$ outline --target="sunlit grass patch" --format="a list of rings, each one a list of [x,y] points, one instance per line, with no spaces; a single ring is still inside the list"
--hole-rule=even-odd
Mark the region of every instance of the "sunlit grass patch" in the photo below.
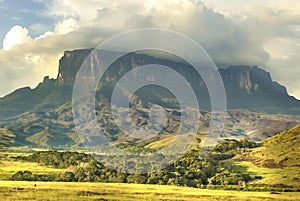
[[[1,152],[0,155],[1,160],[0,163],[0,180],[9,180],[13,174],[17,172],[17,171],[21,171],[28,170],[34,174],[52,175],[56,175],[62,172],[66,172],[66,169],[62,169],[44,166],[37,163],[31,162],[27,162],[14,159],[14,157],[22,155],[24,156],[29,154],[27,153],[13,153]]]
[[[271,185],[280,184],[284,184],[297,187],[300,187],[300,174],[299,167],[294,167],[274,168],[270,168],[258,167],[252,163],[250,162],[245,161],[241,162],[237,162],[235,163],[236,167],[235,168],[240,171],[249,173],[252,177],[258,176],[262,176],[262,179],[256,180],[251,183],[255,184],[262,184]]]
[[[53,182],[26,182],[22,181],[18,182],[8,181],[0,181],[0,195],[1,197],[5,196],[5,200],[17,200],[15,201],[24,200],[47,200],[51,201],[62,200],[72,201],[81,200],[142,200],[188,200],[186,201],[202,200],[206,201],[211,200],[220,200],[224,201],[229,200],[231,201],[236,200],[247,201],[274,200],[297,200],[300,195],[300,193],[290,193],[270,194],[270,192],[254,192],[232,191],[217,190],[199,189],[186,187],[168,186],[155,185],[133,184],[107,183],[75,183]]]

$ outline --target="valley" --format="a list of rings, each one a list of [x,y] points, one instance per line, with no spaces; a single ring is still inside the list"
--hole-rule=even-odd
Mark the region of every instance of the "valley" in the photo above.
[[[200,159],[196,146],[172,165],[163,170],[142,175],[121,174],[106,168],[99,164],[90,156],[83,153],[67,152],[57,152],[25,148],[11,148],[6,152],[1,152],[0,174],[1,176],[0,193],[7,200],[20,200],[29,199],[44,200],[46,192],[49,200],[61,200],[63,195],[63,200],[95,200],[99,199],[106,200],[174,200],[174,193],[177,200],[193,200],[197,199],[206,200],[216,199],[229,200],[298,200],[300,186],[299,177],[300,179],[298,147],[294,146],[291,151],[284,147],[297,143],[300,131],[298,126],[287,131],[283,132],[263,141],[259,144],[244,140],[239,142],[235,140],[225,140],[214,146],[205,159]],[[289,157],[284,163],[277,161],[272,162],[282,166],[270,165],[267,161],[272,160],[271,154],[261,155],[260,153],[277,153],[276,150],[281,150],[280,155]],[[158,148],[152,145],[151,149]],[[110,156],[108,160],[114,160]],[[259,164],[255,159],[259,159]]]

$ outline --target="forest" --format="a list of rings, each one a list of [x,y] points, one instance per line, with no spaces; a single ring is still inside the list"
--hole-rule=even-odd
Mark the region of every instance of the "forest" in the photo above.
[[[123,173],[106,167],[98,160],[94,158],[92,154],[81,153],[77,152],[45,151],[39,151],[27,156],[17,156],[16,159],[29,162],[35,162],[45,166],[49,166],[57,168],[66,168],[68,171],[55,175],[50,175],[34,174],[27,170],[19,171],[12,175],[11,180],[30,181],[52,181],[75,182],[97,182],[120,183],[153,184],[186,186],[200,188],[210,185],[237,185],[245,187],[249,181],[260,178],[253,178],[248,174],[237,171],[232,165],[225,162],[239,153],[246,152],[251,148],[260,146],[258,143],[247,140],[235,140],[231,139],[221,141],[207,152],[206,157],[199,157],[200,150],[192,149],[190,150],[172,164],[161,170],[144,174],[133,174]]]

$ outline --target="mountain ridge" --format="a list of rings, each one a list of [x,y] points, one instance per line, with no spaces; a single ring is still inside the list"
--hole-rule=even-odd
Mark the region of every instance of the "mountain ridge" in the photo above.
[[[51,79],[46,76],[43,81],[34,89],[27,87],[18,90],[0,99],[0,139],[9,145],[26,145],[44,147],[53,146],[57,147],[66,146],[76,146],[81,145],[74,126],[72,111],[72,91],[76,75],[83,61],[94,49],[83,49],[85,50],[65,51],[59,63],[59,71],[56,79]],[[245,138],[259,141],[294,126],[300,122],[300,118],[284,114],[300,114],[300,101],[288,95],[285,88],[272,80],[270,73],[255,66],[231,66],[225,69],[219,69],[225,86],[228,102],[228,109],[225,128],[220,138]],[[103,75],[103,83],[96,95],[96,102],[95,107],[98,121],[104,128],[104,132],[108,138],[116,143],[135,140],[127,138],[116,126],[109,112],[111,93],[117,81],[127,72],[138,66],[153,63],[168,66],[185,77],[199,96],[202,110],[199,134],[206,133],[211,117],[209,113],[209,94],[204,82],[191,66],[178,57],[175,61],[170,61],[168,57],[156,54],[136,53],[130,53],[115,62]],[[178,103],[172,94],[161,88],[150,88],[139,90],[134,99],[137,108],[133,109],[133,113],[137,118],[137,126],[150,125],[148,114],[151,102],[162,105],[169,110],[169,122],[157,140],[162,139],[173,134],[179,126],[180,111],[177,107]],[[87,61],[91,67],[100,63],[96,56],[102,52],[93,52],[92,59]]]
[[[300,114],[300,101],[293,97],[288,95],[286,88],[275,81],[272,80],[270,73],[256,66],[242,65],[244,66],[232,66],[218,69],[223,80],[226,92],[228,107],[229,110],[243,109],[258,112]],[[63,56],[59,61],[59,71],[56,79],[49,79],[48,75],[44,79],[36,88],[32,89],[27,87],[19,89],[0,99],[0,107],[1,109],[0,120],[21,114],[24,112],[33,110],[37,105],[42,104],[43,100],[56,95],[51,102],[56,102],[55,98],[58,98],[58,94],[65,96],[56,104],[51,107],[57,107],[58,105],[71,99],[72,87],[82,63],[91,53],[95,54],[90,58],[90,66],[101,65],[97,59],[97,54],[101,54],[101,50],[89,49],[81,49],[72,51],[65,51]],[[140,53],[129,53],[115,62],[112,66],[104,75],[105,78],[112,86],[127,72],[138,66],[151,63],[165,65],[170,67],[183,75],[190,83],[198,97],[201,109],[209,111],[210,107],[209,93],[205,84],[201,76],[197,75],[193,69],[180,58],[175,62],[166,59],[154,57],[150,54]],[[159,94],[157,98],[158,102],[163,100],[158,100],[159,96],[163,96],[166,94]],[[146,93],[143,96],[153,96]],[[30,97],[34,97],[34,100],[30,100]],[[20,101],[21,99],[26,101]],[[11,105],[14,107],[9,107]]]

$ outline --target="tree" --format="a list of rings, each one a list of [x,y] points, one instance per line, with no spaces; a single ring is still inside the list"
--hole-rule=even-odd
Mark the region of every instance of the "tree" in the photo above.
[[[18,181],[16,180],[23,181],[30,181],[34,180],[34,176],[30,171],[26,170],[24,171],[19,171],[13,175],[12,176],[12,180]]]
[[[63,173],[58,176],[58,181],[68,182],[72,182],[76,181],[75,174],[72,172],[65,172]]]
[[[127,182],[130,183],[142,184],[146,183],[147,179],[148,178],[144,175],[134,174],[133,175],[129,175],[127,178]]]

